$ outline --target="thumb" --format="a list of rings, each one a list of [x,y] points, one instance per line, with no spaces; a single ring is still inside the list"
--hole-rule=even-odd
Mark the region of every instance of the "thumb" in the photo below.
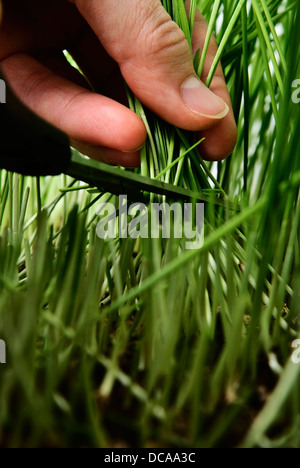
[[[77,7],[94,31],[105,49],[119,65],[123,76],[134,94],[150,109],[166,121],[181,128],[194,131],[203,130],[215,125],[228,114],[229,108],[222,99],[210,91],[197,77],[194,70],[191,52],[187,41],[183,33],[166,11],[159,0],[88,0],[76,0]]]

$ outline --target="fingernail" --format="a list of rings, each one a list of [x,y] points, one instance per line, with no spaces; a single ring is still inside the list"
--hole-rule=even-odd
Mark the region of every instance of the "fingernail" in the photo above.
[[[195,77],[189,77],[183,84],[181,90],[183,99],[186,104],[192,111],[202,115],[209,118],[216,119],[221,119],[225,117],[229,112],[229,108],[227,104],[221,98],[217,96],[208,89],[205,84]]]
[[[128,151],[122,150],[123,153],[129,154],[138,152],[142,150],[144,146],[144,144],[140,146],[134,150]]]

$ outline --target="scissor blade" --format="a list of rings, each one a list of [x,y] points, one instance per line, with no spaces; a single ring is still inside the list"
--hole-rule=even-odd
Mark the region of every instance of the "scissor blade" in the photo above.
[[[100,191],[107,192],[117,195],[126,195],[134,201],[146,200],[146,194],[152,193],[165,196],[173,200],[180,200],[187,201],[192,200],[200,202],[212,202],[219,205],[228,207],[228,202],[221,199],[215,196],[212,197],[206,194],[196,192],[142,176],[131,172],[130,173],[105,164],[83,158],[74,152],[71,159],[71,164],[67,172],[68,175],[89,184],[92,187],[97,187]]]

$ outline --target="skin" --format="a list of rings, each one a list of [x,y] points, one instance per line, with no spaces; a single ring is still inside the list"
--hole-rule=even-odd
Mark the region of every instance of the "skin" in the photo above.
[[[182,32],[165,11],[159,0],[80,0],[69,2],[65,0],[42,1],[38,0],[3,0],[3,22],[0,29],[0,66],[10,85],[22,102],[41,117],[67,133],[73,145],[86,154],[95,159],[128,167],[139,166],[140,155],[139,150],[146,140],[146,130],[140,118],[128,108],[123,83],[124,78],[130,88],[147,107],[168,122],[181,128],[197,132],[199,138],[206,138],[200,147],[201,156],[210,160],[221,160],[231,153],[236,143],[237,131],[229,95],[220,64],[213,80],[207,100],[210,107],[209,115],[197,112],[187,106],[182,97],[182,85],[186,79],[195,75],[189,47]],[[193,39],[193,52],[203,48],[208,25],[197,10]],[[216,41],[212,38],[201,80],[205,81],[217,49]],[[229,110],[226,116],[216,116],[217,110],[214,99],[214,94],[220,97],[227,103]],[[62,53],[64,49],[68,50],[80,66],[85,78],[68,64]]]

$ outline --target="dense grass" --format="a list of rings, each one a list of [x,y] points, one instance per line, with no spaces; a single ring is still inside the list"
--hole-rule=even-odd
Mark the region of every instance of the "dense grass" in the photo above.
[[[206,204],[205,241],[198,251],[185,251],[179,239],[101,240],[96,236],[97,206],[103,199],[118,202],[117,197],[84,188],[77,182],[64,177],[36,180],[1,172],[0,225],[0,336],[7,344],[7,365],[0,365],[0,446],[195,447],[300,447],[300,366],[291,362],[291,343],[299,336],[300,246],[299,232],[300,212],[300,112],[291,99],[293,79],[299,78],[300,10],[297,2],[286,0],[220,0],[204,0],[197,2],[216,34],[239,128],[239,140],[234,154],[223,163],[205,164],[195,150],[187,151],[195,142],[193,135],[172,128],[152,115],[128,92],[131,105],[147,123],[150,138],[142,152],[142,175],[211,194],[212,202]],[[193,22],[185,19],[182,0],[164,0],[163,4],[185,32],[189,42]],[[200,71],[203,63],[198,55],[194,64]],[[225,201],[222,207],[215,200]]]

